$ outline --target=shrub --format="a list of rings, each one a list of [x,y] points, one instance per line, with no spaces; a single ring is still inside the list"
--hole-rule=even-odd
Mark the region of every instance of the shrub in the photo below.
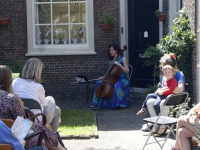
[[[183,8],[180,12],[180,16],[173,21],[174,23],[174,25],[172,27],[172,32],[171,34],[167,34],[167,36],[163,38],[161,43],[157,44],[157,48],[161,50],[161,51],[165,51],[167,53],[175,53],[177,57],[178,68],[184,73],[186,82],[189,83],[190,83],[190,87],[188,87],[188,91],[192,96],[192,88],[191,90],[192,84],[192,70],[191,56],[193,48],[193,44],[195,40],[195,35],[190,29],[189,20]]]
[[[16,60],[11,60],[13,61],[9,61],[6,63],[6,67],[7,66],[11,69],[13,73],[21,73],[23,68],[23,64],[20,63]]]
[[[161,86],[160,81],[157,85],[157,86],[152,85],[148,85],[148,88],[145,90],[140,94],[143,99],[145,99],[147,95],[151,93],[155,93],[156,90]]]
[[[143,58],[144,58],[147,60],[143,63],[147,66],[149,66],[153,65],[154,67],[154,75],[153,73],[154,79],[154,87],[155,85],[155,77],[159,75],[158,71],[157,73],[156,70],[157,69],[159,65],[159,61],[160,59],[164,54],[164,52],[160,50],[155,46],[149,46],[145,51]]]
[[[183,115],[187,115],[190,109],[189,102],[190,104],[191,98],[188,98],[183,108],[182,109],[180,114],[179,115],[179,116]],[[176,117],[177,114],[181,106],[182,105],[179,105],[175,106],[170,106],[169,115],[171,117]],[[192,106],[193,108],[195,104],[192,104]]]

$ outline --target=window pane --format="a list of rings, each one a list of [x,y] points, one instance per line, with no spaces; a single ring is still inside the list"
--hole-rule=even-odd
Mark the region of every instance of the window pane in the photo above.
[[[71,2],[74,1],[86,1],[84,0],[70,0]]]
[[[68,4],[53,4],[53,23],[68,23]]]
[[[85,23],[86,21],[86,4],[84,3],[71,3],[70,6],[70,22],[73,23]]]
[[[44,24],[51,23],[51,19],[50,8],[50,4],[36,4],[35,7],[35,24]]]
[[[85,44],[87,43],[86,38],[86,25],[71,25],[71,30],[70,28],[71,32],[70,30],[71,34],[71,43],[74,44]]]
[[[53,44],[59,45],[57,44],[69,44],[69,39],[68,41],[69,37],[69,33],[68,28],[69,30],[68,25],[56,25],[54,26],[53,27],[53,32],[54,30],[53,35],[53,41],[54,39]]]
[[[50,0],[36,0],[33,2],[50,2]]]
[[[51,27],[49,24],[48,26],[44,25],[36,25],[35,28],[35,32],[36,38],[35,36],[36,45],[47,44],[45,45],[50,44],[51,44],[51,31],[50,33],[51,29]]]

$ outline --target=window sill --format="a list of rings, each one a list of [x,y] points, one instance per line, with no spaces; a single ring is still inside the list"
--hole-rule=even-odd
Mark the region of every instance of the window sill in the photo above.
[[[25,56],[47,56],[62,55],[96,55],[96,52],[63,52],[59,53],[53,52],[55,53],[51,52],[53,53],[49,52],[40,53],[42,52],[38,53],[26,53]]]
[[[74,48],[65,49],[57,47],[58,48],[45,48],[41,49],[37,48],[28,48],[28,50],[26,54],[25,52],[25,56],[46,56],[61,55],[96,55],[96,53],[94,49],[95,48],[81,48],[83,49],[78,48],[74,49]]]

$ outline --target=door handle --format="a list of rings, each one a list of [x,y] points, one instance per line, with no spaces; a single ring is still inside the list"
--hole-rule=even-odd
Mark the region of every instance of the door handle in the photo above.
[[[143,54],[139,54],[140,59],[141,58],[144,58],[146,56]]]

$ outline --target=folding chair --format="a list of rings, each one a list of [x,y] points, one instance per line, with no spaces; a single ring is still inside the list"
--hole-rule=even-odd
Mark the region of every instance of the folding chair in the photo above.
[[[39,109],[41,112],[42,114],[42,108],[40,104],[37,100],[31,99],[22,98],[20,99],[24,102],[24,106],[30,109]]]
[[[41,122],[42,122],[44,117],[42,116],[45,115],[40,113],[44,113],[42,112],[42,108],[40,104],[37,100],[31,99],[21,98],[21,99],[24,103],[24,109],[29,109],[35,113],[33,114],[41,114],[42,115],[38,117],[37,116],[36,121]],[[30,118],[30,116],[26,116],[29,118]]]
[[[181,92],[183,93],[179,93],[170,95],[167,97],[163,107],[158,116],[154,117],[151,117],[143,119],[147,124],[147,126],[150,132],[148,137],[144,145],[143,150],[144,150],[145,146],[153,143],[148,143],[148,141],[151,135],[153,137],[160,147],[161,149],[163,148],[166,141],[171,133],[173,134],[176,139],[176,136],[174,132],[173,133],[173,128],[176,124],[178,120],[179,115],[181,111],[181,110],[184,106],[189,94],[187,93],[189,92]],[[165,139],[163,140],[158,141],[152,132],[157,125],[166,125],[169,130],[170,128],[170,131],[167,135]],[[169,117],[165,116],[161,116],[163,110],[165,106],[175,105],[179,105],[182,104],[183,102],[183,105],[181,105],[176,117],[176,118]],[[151,131],[150,128],[148,124],[148,122],[154,124],[154,125]],[[158,142],[163,141],[164,141],[163,145],[162,145]]]
[[[134,92],[133,87],[131,83],[131,80],[133,69],[132,65],[129,65],[129,78],[130,82],[129,80],[130,84],[130,90],[132,86],[132,90],[131,90],[133,94],[134,98],[133,102],[137,101],[136,100],[136,97]]]

